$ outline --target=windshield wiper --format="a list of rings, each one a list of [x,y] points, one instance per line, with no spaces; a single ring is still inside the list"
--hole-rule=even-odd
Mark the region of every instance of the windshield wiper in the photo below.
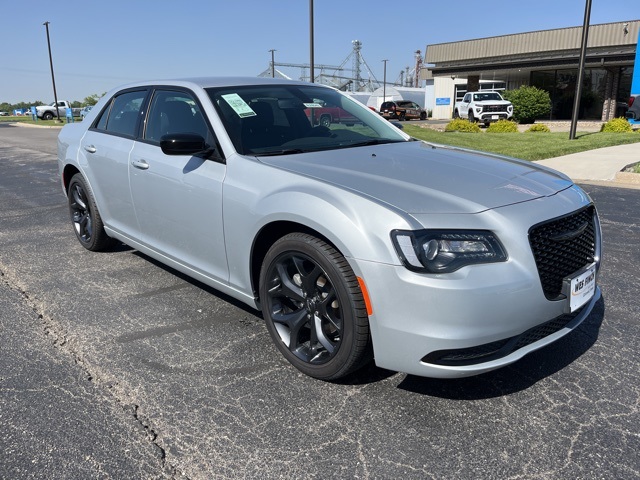
[[[345,145],[350,147],[367,146],[384,144],[404,142],[404,140],[381,139],[372,139],[372,140]]]
[[[253,154],[257,157],[266,156],[271,156],[288,155],[293,154],[306,153],[307,151],[306,150],[298,149],[281,149],[283,150],[278,150],[274,151],[259,153]]]

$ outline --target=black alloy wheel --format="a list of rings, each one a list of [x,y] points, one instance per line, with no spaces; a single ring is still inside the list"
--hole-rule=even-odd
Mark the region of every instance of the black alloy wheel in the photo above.
[[[87,249],[91,251],[97,251],[102,250],[114,243],[114,240],[109,237],[106,233],[93,196],[84,179],[80,173],[73,176],[69,185],[68,192],[68,202],[71,219],[75,234],[82,245]]]
[[[468,112],[468,121],[475,124],[476,120],[473,113],[472,109],[469,109]]]
[[[427,113],[425,112],[421,112],[420,115],[420,120],[425,120],[427,116]]]
[[[371,345],[367,312],[358,281],[345,258],[326,242],[307,234],[293,233],[282,238],[273,245],[265,257],[260,274],[260,297],[267,328],[278,348],[288,361],[305,374],[324,380],[333,380],[344,376],[363,366],[371,357]]]

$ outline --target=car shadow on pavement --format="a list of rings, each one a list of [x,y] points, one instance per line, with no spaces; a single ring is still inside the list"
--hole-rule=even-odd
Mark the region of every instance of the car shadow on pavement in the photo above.
[[[398,388],[415,393],[453,400],[477,400],[504,396],[527,389],[541,380],[554,374],[570,365],[586,353],[597,340],[604,317],[605,303],[602,297],[596,304],[590,315],[577,329],[555,342],[541,349],[531,353],[512,365],[477,376],[450,380],[434,379],[408,375],[398,384]]]

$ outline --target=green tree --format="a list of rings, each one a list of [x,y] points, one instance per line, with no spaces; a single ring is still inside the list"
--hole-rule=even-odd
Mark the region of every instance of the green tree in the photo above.
[[[548,117],[551,110],[551,102],[549,94],[546,90],[539,89],[533,86],[521,86],[520,88],[504,92],[504,98],[510,101],[514,107],[514,119],[522,124],[532,124],[537,118]]]
[[[91,106],[95,105],[106,92],[105,92],[101,94],[93,94],[89,96],[85,97],[86,98],[82,102],[84,106]]]

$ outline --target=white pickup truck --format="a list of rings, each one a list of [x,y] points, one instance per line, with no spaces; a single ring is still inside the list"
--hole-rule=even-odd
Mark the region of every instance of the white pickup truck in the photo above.
[[[66,109],[72,106],[69,101],[57,101],[58,108],[56,110],[56,105],[55,101],[49,105],[37,106],[36,110],[38,118],[45,120],[51,120],[57,116],[57,111],[58,110],[61,118],[64,118],[66,115]],[[80,116],[81,108],[72,108],[72,113],[74,117]]]
[[[513,115],[513,106],[510,101],[504,100],[500,94],[496,92],[467,92],[462,101],[455,103],[453,116],[456,118],[465,118],[472,122],[478,121],[487,125],[492,122],[502,119],[510,119]]]

